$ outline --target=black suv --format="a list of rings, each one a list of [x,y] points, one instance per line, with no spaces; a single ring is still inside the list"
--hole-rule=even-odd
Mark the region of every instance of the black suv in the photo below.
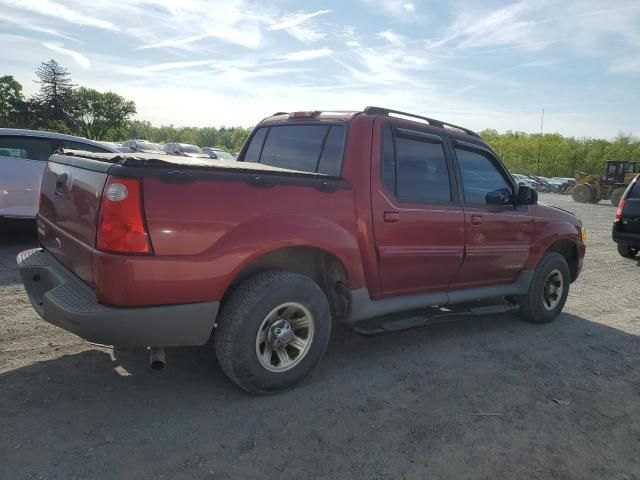
[[[620,255],[626,258],[632,258],[636,256],[640,250],[640,174],[631,183],[626,190],[618,206],[616,214],[616,219],[613,226],[613,239],[618,245],[618,251]]]

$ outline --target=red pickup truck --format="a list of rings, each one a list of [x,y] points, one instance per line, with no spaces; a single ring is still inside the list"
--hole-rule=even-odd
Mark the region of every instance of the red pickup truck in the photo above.
[[[579,276],[585,252],[585,233],[578,218],[558,208],[538,205],[536,191],[517,185],[498,157],[475,132],[440,121],[371,106],[362,111],[278,113],[262,121],[253,131],[235,162],[148,154],[106,154],[72,151],[52,156],[44,173],[38,218],[40,248],[20,253],[18,262],[26,290],[36,311],[47,321],[91,341],[107,344],[161,347],[205,344],[213,334],[217,356],[224,371],[239,386],[252,393],[272,393],[296,384],[312,370],[325,352],[334,319],[355,327],[372,318],[405,311],[499,298],[511,300],[528,320],[542,324],[555,318],[564,306],[570,284]]]

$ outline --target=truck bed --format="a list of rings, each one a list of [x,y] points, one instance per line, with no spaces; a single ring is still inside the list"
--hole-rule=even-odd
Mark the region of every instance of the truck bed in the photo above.
[[[345,256],[357,251],[356,239],[349,232],[355,231],[355,208],[351,186],[342,178],[251,163],[206,160],[174,156],[112,154],[66,151],[51,157],[43,178],[39,227],[41,245],[68,269],[96,291],[97,300],[106,305],[125,307],[204,302],[220,299],[233,276],[251,261],[279,245],[283,248],[309,244],[309,237],[316,248],[330,250],[344,248]],[[102,192],[109,177],[140,178],[145,221],[152,249],[151,255],[124,255],[100,251],[95,244]],[[347,263],[359,263],[360,258],[344,258]],[[281,232],[291,232],[284,241]]]

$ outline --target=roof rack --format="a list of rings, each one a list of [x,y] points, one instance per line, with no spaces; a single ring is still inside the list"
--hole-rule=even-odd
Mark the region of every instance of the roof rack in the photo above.
[[[280,111],[278,112],[277,112],[271,115],[272,116],[276,116],[286,114],[289,112],[284,112]]]
[[[445,122],[418,115],[413,114],[396,110],[372,106],[368,106],[364,109],[364,113],[372,115],[377,114],[389,116],[389,114],[395,114],[420,119],[425,121],[430,125],[441,128],[449,128],[459,130],[469,135],[479,138],[481,138],[479,134],[469,129]]]

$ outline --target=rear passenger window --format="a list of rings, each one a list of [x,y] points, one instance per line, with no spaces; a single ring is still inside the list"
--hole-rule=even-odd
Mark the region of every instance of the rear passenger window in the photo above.
[[[19,158],[33,160],[47,161],[52,152],[52,148],[49,140],[37,138],[17,136],[18,137],[0,137],[0,156],[4,157]]]
[[[496,190],[505,188],[511,190],[512,188],[503,175],[494,164],[488,154],[483,154],[479,152],[461,149],[456,149],[456,154],[461,172],[465,201],[467,203],[482,204],[486,203],[486,194]]]
[[[343,153],[345,126],[331,126],[325,142],[318,166],[317,171],[319,173],[335,176],[339,176],[341,172],[341,164]]]
[[[627,198],[638,199],[640,199],[640,179],[638,179],[630,185],[629,189],[630,189],[629,193]]]
[[[340,176],[345,137],[345,127],[341,125],[283,125],[281,126],[265,127],[258,129],[252,138],[244,156],[244,161],[264,164],[287,169],[309,172],[316,172],[334,176]]]
[[[383,150],[382,179],[384,186],[393,192],[398,201],[408,203],[433,204],[444,204],[451,202],[451,191],[449,175],[443,144],[437,141],[430,141],[417,137],[391,134],[391,129],[384,129],[383,134]]]

